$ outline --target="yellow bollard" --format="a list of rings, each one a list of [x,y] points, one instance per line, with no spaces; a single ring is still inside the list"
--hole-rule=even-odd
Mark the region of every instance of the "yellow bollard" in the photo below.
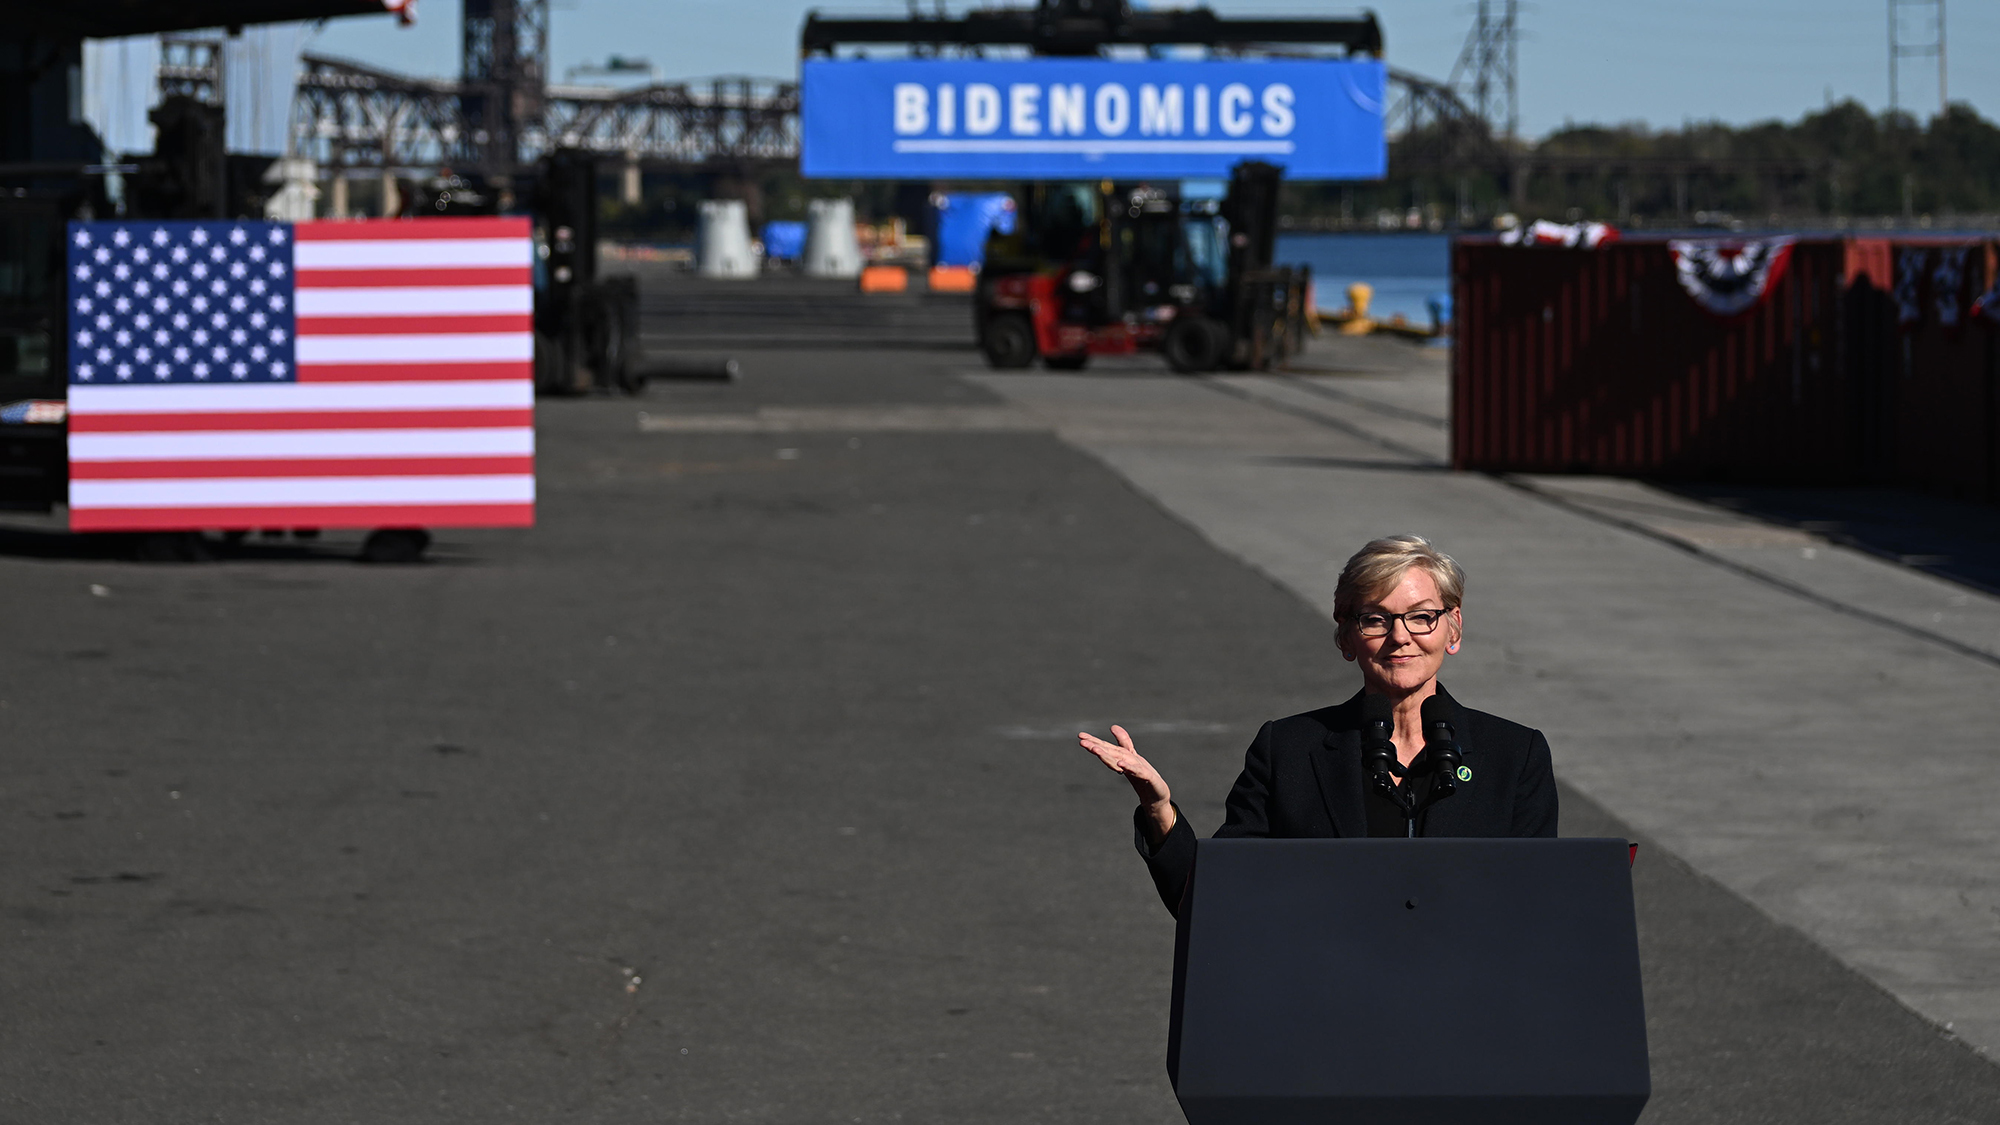
[[[1340,331],[1344,335],[1367,335],[1375,329],[1375,323],[1367,317],[1368,307],[1372,300],[1373,290],[1369,284],[1357,282],[1347,286],[1349,305],[1342,313]]]

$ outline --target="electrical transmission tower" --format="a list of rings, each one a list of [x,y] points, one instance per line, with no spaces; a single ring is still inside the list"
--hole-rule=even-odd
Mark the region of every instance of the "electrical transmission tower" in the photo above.
[[[1485,121],[1493,133],[1513,142],[1518,132],[1517,41],[1517,0],[1478,0],[1475,23],[1446,83],[1475,114]]]
[[[1889,99],[1892,112],[1899,108],[1899,61],[1904,58],[1932,57],[1936,59],[1939,114],[1944,113],[1947,103],[1946,67],[1945,0],[1888,0],[1889,68]],[[1905,15],[1916,9],[1914,20],[1906,24]],[[1923,10],[1928,10],[1930,19],[1923,19]]]

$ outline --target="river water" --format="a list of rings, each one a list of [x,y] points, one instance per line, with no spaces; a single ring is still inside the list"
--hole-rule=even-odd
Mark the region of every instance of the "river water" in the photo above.
[[[1417,324],[1429,324],[1428,298],[1449,292],[1449,235],[1425,233],[1313,233],[1279,235],[1274,258],[1281,265],[1306,264],[1313,270],[1318,306],[1324,311],[1336,311],[1347,304],[1346,287],[1353,282],[1364,282],[1375,288],[1370,316],[1384,320],[1398,312]]]

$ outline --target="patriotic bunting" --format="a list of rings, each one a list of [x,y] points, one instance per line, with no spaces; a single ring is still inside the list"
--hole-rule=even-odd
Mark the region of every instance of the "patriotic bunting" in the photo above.
[[[1684,289],[1703,310],[1720,317],[1735,317],[1755,307],[1773,290],[1787,268],[1795,239],[1788,237],[1753,240],[1671,240],[1667,244],[1675,262],[1677,277]]]
[[[1941,249],[1931,276],[1933,310],[1939,325],[1949,331],[1961,327],[1965,267],[1970,247],[1961,246]]]
[[[2000,277],[1996,277],[1992,286],[1972,303],[1969,314],[1976,318],[1983,318],[1992,324],[2000,324]]]
[[[1897,320],[1900,328],[1907,330],[1917,325],[1922,319],[1921,283],[1930,253],[1926,247],[1901,247],[1896,250],[1895,274],[1892,295],[1897,311]]]

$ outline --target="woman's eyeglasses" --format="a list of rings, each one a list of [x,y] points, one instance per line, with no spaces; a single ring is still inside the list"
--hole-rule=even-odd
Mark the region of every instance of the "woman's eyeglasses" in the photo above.
[[[1370,638],[1387,636],[1393,628],[1396,621],[1401,620],[1411,635],[1427,635],[1433,632],[1447,611],[1440,610],[1419,610],[1399,614],[1367,613],[1357,615],[1354,619],[1356,630],[1361,636]]]

